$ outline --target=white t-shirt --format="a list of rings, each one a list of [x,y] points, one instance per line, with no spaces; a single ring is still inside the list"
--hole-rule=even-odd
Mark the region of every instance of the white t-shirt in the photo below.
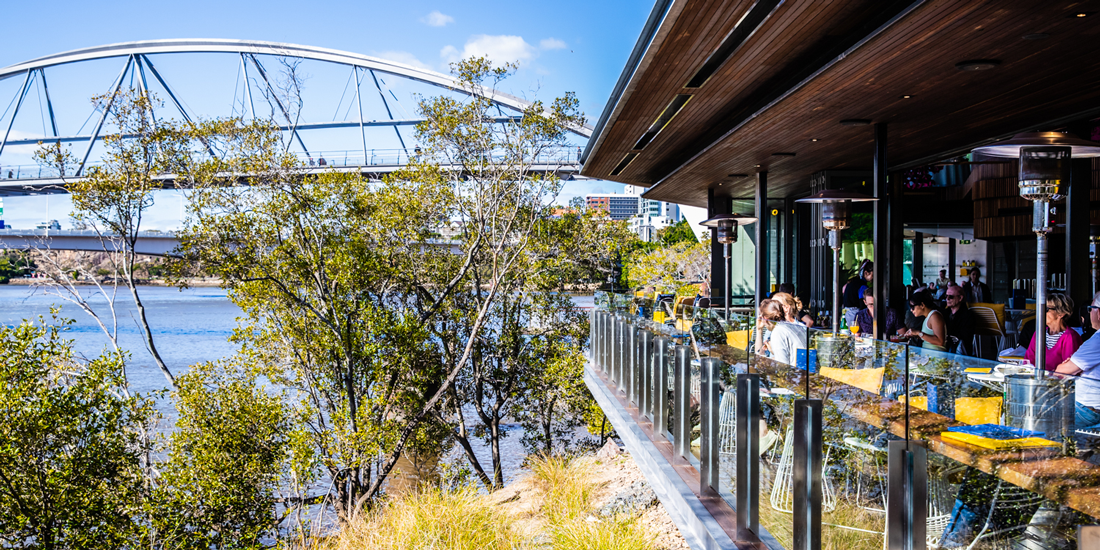
[[[769,346],[771,357],[777,361],[790,365],[794,365],[797,355],[797,350],[806,348],[807,328],[801,325],[788,322],[778,322],[772,330]]]
[[[1076,382],[1075,396],[1076,402],[1094,408],[1100,408],[1100,335],[1094,335],[1082,344],[1070,359],[1074,364],[1082,370]]]

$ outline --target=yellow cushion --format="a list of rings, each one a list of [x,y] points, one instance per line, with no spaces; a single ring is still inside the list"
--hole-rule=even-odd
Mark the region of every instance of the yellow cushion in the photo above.
[[[820,375],[836,380],[851,386],[856,387],[875,394],[880,393],[885,369],[885,367],[866,369],[844,369],[828,367],[821,367],[818,371]]]
[[[955,432],[948,432],[946,431],[941,433],[941,437],[945,440],[961,442],[985,448],[998,450],[1034,447],[1060,447],[1058,443],[1046,439],[1033,437],[1029,438],[1002,440],[992,439],[970,434]]]
[[[923,410],[928,410],[928,400],[927,396],[913,396],[911,400],[909,400],[912,407]],[[906,396],[902,395],[897,398],[903,404],[907,402]]]
[[[677,319],[675,325],[676,330],[683,332],[688,332],[691,330],[693,323],[691,320]]]
[[[737,331],[726,332],[727,340],[727,345],[742,350],[747,348],[750,335],[750,330],[739,330]]]
[[[664,311],[658,308],[655,308],[653,320],[658,323],[664,323],[666,315]]]
[[[998,322],[999,327],[1003,332],[1005,324],[1005,304],[985,303],[978,302],[976,303],[969,304],[969,307],[987,307],[993,310]]]
[[[1000,424],[1001,412],[1003,398],[999,396],[986,398],[964,397],[955,398],[955,419],[970,425],[986,424]]]

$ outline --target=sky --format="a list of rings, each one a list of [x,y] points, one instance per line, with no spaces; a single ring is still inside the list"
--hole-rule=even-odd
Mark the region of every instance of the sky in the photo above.
[[[652,8],[652,2],[596,2],[581,0],[546,2],[483,1],[449,2],[410,0],[400,2],[324,1],[309,3],[283,1],[191,0],[183,4],[124,0],[102,1],[4,2],[5,27],[0,42],[0,67],[64,51],[127,41],[175,38],[222,38],[272,41],[323,47],[379,57],[445,73],[450,62],[472,55],[486,55],[495,62],[517,61],[521,69],[499,89],[522,98],[550,100],[568,91],[575,92],[591,126],[598,119]],[[152,59],[192,115],[209,117],[239,114],[243,97],[238,59],[228,55],[168,55]],[[61,135],[69,135],[94,123],[89,102],[91,95],[106,93],[125,62],[119,58],[46,70],[50,94]],[[352,95],[348,95],[349,69],[316,63],[306,66],[307,107],[315,119],[351,119]],[[4,198],[4,219],[9,227],[24,228],[52,218],[69,227],[70,204],[66,195]],[[45,135],[42,93],[36,82],[13,125],[12,139]],[[146,227],[169,230],[179,224],[181,196],[175,192],[158,193]],[[380,86],[397,102],[389,102],[396,118],[413,111],[415,94],[442,93],[438,88],[415,89],[415,85],[384,79]],[[33,170],[33,146],[7,147],[0,156],[0,170]],[[623,185],[599,181],[567,182],[558,203],[591,192],[620,192]],[[338,151],[359,147],[360,136],[332,132],[311,148]],[[23,82],[21,77],[0,81],[0,110],[10,106]],[[385,133],[369,134],[370,147],[395,150],[397,143],[390,126]],[[6,129],[10,115],[0,118],[0,133]]]

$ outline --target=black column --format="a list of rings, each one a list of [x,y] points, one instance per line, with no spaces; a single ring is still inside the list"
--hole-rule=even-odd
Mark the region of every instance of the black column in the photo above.
[[[797,239],[798,246],[794,248],[793,256],[795,257],[795,279],[796,291],[806,307],[812,309],[813,305],[810,301],[814,295],[812,291],[814,279],[812,269],[813,252],[816,246],[812,240],[813,234],[811,225],[812,219],[812,209],[809,204],[795,205],[796,228],[798,232]]]
[[[885,326],[887,299],[885,280],[887,272],[886,260],[890,253],[887,210],[889,206],[887,187],[887,123],[875,123],[874,128],[874,144],[873,179],[874,197],[878,199],[874,204],[873,227],[873,257],[874,255],[872,290],[874,298],[874,317],[873,338],[882,339]]]
[[[755,227],[756,242],[755,265],[755,303],[757,307],[767,296],[769,291],[767,231],[768,226],[767,197],[767,171],[757,173],[755,192],[755,216],[757,220]]]
[[[1090,213],[1091,159],[1076,159],[1072,161],[1071,184],[1065,200],[1066,221],[1065,247],[1066,267],[1066,291],[1076,304],[1091,304],[1091,261],[1089,255]]]
[[[729,299],[724,295],[726,268],[724,254],[724,245],[718,242],[716,229],[710,231],[711,237],[711,262],[710,279],[711,297],[717,297],[721,296],[724,301]],[[731,212],[731,199],[726,196],[715,196],[715,189],[708,189],[708,218],[721,214],[727,214]]]
[[[796,256],[794,252],[794,237],[796,221],[794,198],[789,197],[784,200],[783,213],[784,225],[783,223],[783,242],[782,278],[781,283],[794,283],[794,262]]]
[[[898,313],[904,312],[907,308],[903,279],[904,263],[903,255],[900,251],[903,244],[904,235],[903,180],[897,172],[890,177],[887,212],[889,220],[888,243],[894,243],[899,244],[898,253],[888,252],[886,288],[885,294],[888,299],[887,305],[892,308]]]
[[[952,282],[956,282],[957,264],[957,258],[956,239],[952,238],[948,238],[948,277]],[[987,281],[989,281],[989,274],[986,274]]]
[[[913,247],[913,252],[912,256],[913,260],[912,269],[912,279],[918,281],[922,284],[926,284],[923,280],[923,267],[924,263],[923,256],[923,241],[924,235],[920,232],[915,232]]]

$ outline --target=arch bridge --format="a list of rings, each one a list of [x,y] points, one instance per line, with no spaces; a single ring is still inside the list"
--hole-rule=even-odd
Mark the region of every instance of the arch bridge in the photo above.
[[[477,94],[490,100],[498,112],[493,122],[504,124],[517,120],[532,103],[495,89],[467,90],[451,76],[425,69],[361,54],[318,47],[259,41],[216,39],[173,39],[119,43],[53,54],[0,69],[0,85],[13,81],[18,84],[0,119],[0,196],[64,192],[64,181],[51,169],[27,162],[26,149],[45,141],[69,144],[80,164],[74,177],[80,177],[88,166],[95,164],[95,153],[105,134],[110,134],[108,109],[92,110],[80,127],[57,99],[59,95],[73,99],[73,94],[56,88],[56,73],[99,74],[113,66],[114,78],[106,89],[92,90],[93,94],[114,93],[127,87],[160,96],[167,106],[153,117],[178,116],[185,121],[216,115],[190,105],[210,103],[214,81],[187,94],[178,83],[195,84],[157,64],[177,67],[180,54],[212,59],[205,54],[216,54],[221,67],[234,64],[236,73],[229,113],[247,119],[269,117],[277,122],[288,140],[288,149],[302,159],[303,171],[334,169],[360,172],[375,179],[404,166],[417,151],[411,128],[425,119],[408,113],[395,90],[411,87],[468,95]],[[281,94],[275,62],[286,68],[290,64],[301,62],[319,63],[317,70],[327,75],[347,73],[346,82],[329,121],[319,113],[332,109],[332,97],[324,97],[315,105],[304,105],[299,112]],[[535,159],[531,170],[553,172],[568,178],[578,173],[581,150],[593,130],[587,125],[569,129],[580,141],[574,146],[551,150]],[[217,80],[215,69],[201,71],[203,79]],[[41,132],[19,129],[41,121]],[[55,84],[52,95],[47,78]],[[22,157],[11,152],[22,148]]]

